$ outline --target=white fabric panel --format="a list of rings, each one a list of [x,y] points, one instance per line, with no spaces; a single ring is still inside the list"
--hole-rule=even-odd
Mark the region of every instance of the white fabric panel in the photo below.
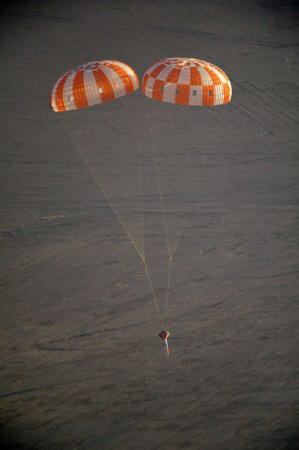
[[[71,110],[76,109],[76,105],[74,100],[73,97],[73,81],[77,71],[75,71],[69,75],[64,85],[63,92],[63,98],[64,104],[67,110]]]
[[[223,104],[224,98],[224,89],[222,84],[220,85],[215,85],[214,90],[214,105],[218,105]]]
[[[210,66],[209,69],[213,71],[219,78],[222,83],[226,83],[227,80],[223,74],[221,70],[214,68],[216,67]]]
[[[102,102],[98,88],[94,77],[94,73],[93,72],[97,70],[95,69],[84,73],[84,80],[85,90],[88,102],[90,106],[93,105],[97,104]]]
[[[147,71],[148,75],[150,75],[155,69],[157,67],[161,65],[161,61],[158,61],[158,62],[154,64],[151,66],[150,67]]]
[[[198,70],[201,76],[202,80],[202,85],[204,86],[208,86],[213,85],[213,82],[210,75],[208,73],[203,67],[199,67]]]
[[[187,69],[187,67],[185,67],[182,69],[178,79],[178,84],[184,84],[189,85],[190,83],[190,70],[189,65]]]
[[[163,101],[171,103],[175,103],[175,101],[177,85],[176,83],[166,83],[168,84],[164,87],[163,96]]]
[[[148,79],[145,87],[146,95],[147,96],[150,98],[152,98],[153,88],[153,84],[154,86],[155,79],[150,76],[149,77]]]
[[[157,79],[159,80],[166,81],[167,78],[169,74],[173,67],[169,66],[167,66],[158,74]]]
[[[118,98],[126,94],[126,91],[123,83],[120,77],[113,69],[108,66],[104,66],[100,69],[107,77],[112,87],[115,97],[116,98]],[[114,83],[116,83],[118,87],[115,87]]]
[[[230,82],[228,79],[227,83],[230,89],[230,91],[229,102],[231,100],[232,92],[232,87]]]
[[[202,104],[203,94],[203,90],[202,86],[198,86],[198,85],[193,86],[191,85],[190,87],[189,102],[190,105],[194,105],[201,106]],[[193,91],[196,91],[196,96],[193,95]]]

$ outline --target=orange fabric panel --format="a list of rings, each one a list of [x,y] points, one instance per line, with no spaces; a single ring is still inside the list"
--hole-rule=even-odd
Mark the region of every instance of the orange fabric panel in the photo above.
[[[169,72],[169,73],[166,80],[167,83],[178,83],[179,75],[180,77],[181,69],[176,67]]]
[[[109,64],[108,68],[109,67],[115,71],[120,77],[123,82],[126,92],[126,94],[128,94],[134,91],[134,88],[133,83],[128,74],[123,68],[116,64]]]
[[[161,91],[161,87],[164,87],[165,85],[165,81],[159,80],[155,80],[154,85],[152,91],[152,98],[156,100],[163,101],[163,91]]]
[[[218,75],[212,70],[207,66],[203,68],[206,70],[206,71],[210,76],[214,85],[218,85],[222,84],[222,83]],[[218,69],[217,69],[218,71],[220,70]]]
[[[188,105],[189,103],[190,90],[190,86],[185,84],[179,84],[178,83],[177,88],[179,91],[179,92],[175,97],[175,103],[178,104]]]
[[[214,86],[203,86],[203,94],[202,105],[205,106],[212,106],[214,102]],[[210,95],[210,92],[212,92],[212,95]]]
[[[77,108],[79,108],[88,107],[89,105],[86,95],[84,83],[84,72],[80,69],[76,74],[73,81],[73,98]]]
[[[101,88],[103,92],[99,94],[103,103],[111,100],[115,99],[115,95],[112,87],[108,78],[99,67],[98,69],[93,71],[93,73],[98,89]]]
[[[142,90],[145,95],[145,89],[147,81],[149,77],[149,76],[146,72],[143,78],[142,86]]]
[[[70,74],[66,74],[61,80],[58,85],[56,90],[55,97],[55,103],[57,108],[59,112],[63,111],[67,111],[66,110],[63,99],[63,91],[65,83],[69,75]]]
[[[193,85],[202,85],[202,80],[200,72],[199,72],[197,67],[190,67],[190,84]]]

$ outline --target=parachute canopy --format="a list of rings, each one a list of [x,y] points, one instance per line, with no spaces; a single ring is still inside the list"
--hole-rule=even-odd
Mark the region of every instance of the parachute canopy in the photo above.
[[[200,60],[192,58],[167,58],[156,62],[147,69],[143,77],[142,86],[143,93],[148,97],[161,101],[166,102],[185,105],[210,106],[224,104],[230,101],[232,92],[231,84],[228,78],[224,72],[213,64]]]
[[[137,76],[130,66],[122,62],[111,60],[105,60],[88,63],[71,70],[66,73],[59,78],[52,89],[51,102],[54,111],[67,111],[86,107],[116,99],[134,91],[139,88],[139,82]]]

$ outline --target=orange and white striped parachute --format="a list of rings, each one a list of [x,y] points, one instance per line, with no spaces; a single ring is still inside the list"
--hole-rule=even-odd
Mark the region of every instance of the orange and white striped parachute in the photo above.
[[[146,96],[160,101],[178,104],[187,105],[208,106],[225,104],[230,101],[232,92],[231,84],[228,78],[224,72],[213,64],[200,60],[192,58],[167,58],[156,62],[149,67],[146,71],[143,78],[142,87],[143,92]]]
[[[137,76],[130,66],[122,62],[113,60],[105,60],[88,63],[71,70],[60,77],[55,84],[52,90],[51,99],[51,103],[54,111],[67,111],[82,108],[109,101],[120,97],[135,91],[139,86],[139,82]]]

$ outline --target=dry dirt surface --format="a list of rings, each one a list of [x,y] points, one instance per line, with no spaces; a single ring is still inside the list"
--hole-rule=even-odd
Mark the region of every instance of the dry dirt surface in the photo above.
[[[289,0],[184,0],[54,1],[11,1],[1,12],[1,267],[1,359],[0,364],[1,448],[32,449],[159,449],[163,450],[190,449],[299,449],[298,366],[298,73],[298,7]],[[189,107],[162,103],[145,97],[141,90],[106,104],[68,113],[55,113],[50,106],[50,93],[57,79],[70,69],[93,60],[116,59],[133,67],[140,81],[149,64],[166,57],[193,57],[214,63],[230,77],[233,90],[231,103],[216,107]],[[166,358],[159,334],[163,325],[169,332],[170,357]]]

